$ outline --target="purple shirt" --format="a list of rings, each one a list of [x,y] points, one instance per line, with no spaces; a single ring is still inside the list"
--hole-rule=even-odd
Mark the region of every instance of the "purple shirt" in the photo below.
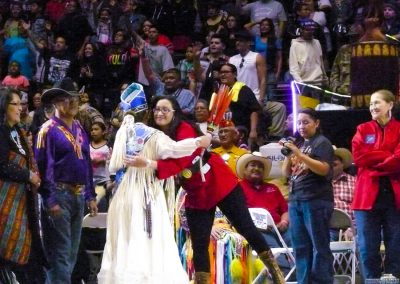
[[[86,201],[94,199],[95,195],[93,183],[93,177],[90,158],[90,150],[88,137],[78,121],[74,121],[71,129],[61,120],[53,116],[50,120],[43,124],[38,134],[34,150],[42,181],[42,185],[41,192],[48,206],[51,207],[57,204],[56,197],[56,183],[59,182],[71,184],[78,184],[85,185],[84,195]],[[75,147],[72,140],[75,140]],[[71,135],[68,139],[68,134]]]

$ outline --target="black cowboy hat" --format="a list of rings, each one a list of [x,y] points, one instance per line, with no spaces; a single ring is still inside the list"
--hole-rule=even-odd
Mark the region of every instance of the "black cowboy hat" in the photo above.
[[[45,91],[43,94],[41,98],[43,104],[49,104],[53,103],[54,99],[58,97],[68,97],[79,96],[79,94],[76,86],[74,82],[71,78],[67,77],[61,80],[56,82],[51,89]]]

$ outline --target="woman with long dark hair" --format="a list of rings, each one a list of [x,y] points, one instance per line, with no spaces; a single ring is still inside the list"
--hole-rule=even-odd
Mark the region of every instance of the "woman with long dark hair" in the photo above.
[[[12,272],[23,271],[22,267],[27,264],[31,255],[32,243],[34,231],[32,200],[41,182],[33,156],[32,150],[29,145],[23,130],[19,127],[21,111],[22,111],[21,100],[18,90],[1,88],[0,93],[0,203],[0,214],[1,218],[0,227],[0,283],[14,283],[15,277]],[[19,281],[26,281],[24,273]]]
[[[290,190],[289,201],[289,218],[291,225],[289,229],[296,258],[296,274],[298,283],[333,283],[333,259],[330,247],[329,225],[334,206],[332,184],[332,164],[334,152],[331,142],[319,132],[320,121],[315,110],[307,108],[299,111],[297,118],[297,128],[301,137],[300,141],[293,141],[281,140],[280,144],[287,148],[288,154],[283,163],[283,174],[288,177]]]
[[[220,208],[223,213],[232,223],[239,233],[245,237],[267,267],[275,283],[285,283],[284,278],[276,262],[268,245],[254,225],[246,206],[242,190],[235,175],[218,154],[198,150],[189,157],[177,159],[159,160],[157,164],[157,177],[163,179],[179,174],[182,187],[188,193],[185,202],[186,212],[193,250],[193,258],[195,270],[195,283],[200,284],[210,283],[210,262],[208,252],[211,231],[215,214],[216,207]],[[195,125],[184,120],[184,116],[176,100],[170,96],[158,96],[152,101],[149,119],[149,125],[162,131],[174,140],[178,141],[199,136],[201,132]]]

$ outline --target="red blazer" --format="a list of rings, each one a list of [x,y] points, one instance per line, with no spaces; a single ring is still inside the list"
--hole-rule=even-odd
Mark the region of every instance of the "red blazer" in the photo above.
[[[219,155],[210,152],[211,156],[208,161],[210,168],[206,174],[205,172],[205,182],[202,181],[200,173],[194,173],[192,177],[183,183],[182,187],[187,191],[187,196],[185,200],[185,206],[191,208],[208,210],[215,206],[233,190],[238,183],[237,177],[225,163]],[[193,159],[201,153],[201,149],[197,149],[191,156],[177,159],[168,159],[158,161],[157,170],[157,176],[160,180],[180,173],[182,170],[191,166]],[[177,133],[176,140],[179,141],[188,138],[192,138],[197,136],[194,128],[189,124],[183,121],[177,129]]]
[[[367,210],[372,209],[378,195],[379,187],[379,176],[389,176],[394,193],[396,207],[400,209],[400,122],[393,119],[382,129],[375,120],[361,124],[357,127],[357,131],[352,141],[352,146],[354,161],[358,169],[354,197],[352,205],[352,209],[357,210]]]

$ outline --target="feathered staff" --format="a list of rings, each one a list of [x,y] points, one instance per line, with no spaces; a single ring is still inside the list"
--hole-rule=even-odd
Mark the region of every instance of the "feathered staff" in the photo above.
[[[213,93],[210,103],[210,115],[208,121],[209,124],[211,129],[215,129],[216,126],[219,125],[220,121],[223,119],[224,115],[228,108],[232,99],[232,95],[230,92],[230,88],[226,85],[222,84],[219,88],[217,93]]]

